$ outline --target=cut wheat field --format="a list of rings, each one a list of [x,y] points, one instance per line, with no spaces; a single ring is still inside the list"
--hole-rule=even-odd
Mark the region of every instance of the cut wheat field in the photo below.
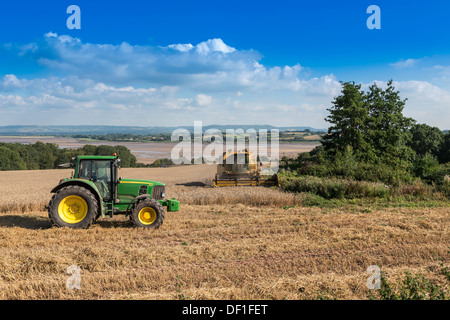
[[[211,188],[203,186],[205,180],[214,176],[214,166],[199,165],[182,167],[147,169],[122,169],[121,174],[124,178],[151,179],[167,183],[167,196],[181,200],[180,212],[168,212],[161,228],[155,231],[136,229],[122,215],[111,219],[102,219],[85,231],[52,227],[44,208],[51,196],[50,190],[61,178],[70,176],[70,170],[0,172],[0,299],[287,299],[314,299],[325,295],[336,299],[366,299],[368,295],[366,270],[371,265],[378,265],[390,280],[406,272],[419,273],[440,282],[435,276],[441,263],[450,263],[449,208],[393,208],[362,210],[303,207],[299,196],[274,189],[258,187]],[[77,265],[81,271],[81,289],[67,289],[67,267]]]

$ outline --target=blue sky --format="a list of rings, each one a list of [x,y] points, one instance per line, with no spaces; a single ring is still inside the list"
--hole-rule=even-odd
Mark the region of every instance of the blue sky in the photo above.
[[[448,129],[450,117],[450,3],[446,1],[314,1],[77,1],[18,1],[2,4],[0,15],[0,125],[25,124],[121,124],[125,121],[131,125],[192,125],[194,120],[201,120],[206,124],[241,124],[306,125],[323,128],[327,126],[324,120],[332,100],[339,92],[339,81],[356,81],[366,87],[375,81],[381,85],[393,78],[402,97],[409,98],[404,113],[420,122]],[[68,6],[75,4],[81,8],[81,30],[69,30],[66,25]],[[368,5],[378,5],[381,10],[381,30],[369,30],[366,25]]]

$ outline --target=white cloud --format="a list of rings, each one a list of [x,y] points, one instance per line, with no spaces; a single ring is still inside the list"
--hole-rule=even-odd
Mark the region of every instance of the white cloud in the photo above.
[[[236,49],[229,46],[225,44],[222,40],[222,39],[217,38],[215,39],[210,39],[204,42],[199,43],[195,48],[196,52],[203,55],[210,54],[208,53],[212,52],[231,53],[236,51]]]
[[[18,53],[28,55],[55,76],[27,78],[12,74],[3,75],[0,79],[0,125],[13,124],[99,124],[160,125],[192,125],[195,119],[206,123],[226,124],[235,121],[242,123],[243,119],[253,123],[266,123],[283,126],[304,125],[323,128],[327,125],[324,119],[333,98],[339,94],[342,87],[333,73],[310,77],[308,69],[301,65],[268,66],[263,64],[261,55],[253,50],[240,50],[227,45],[220,38],[210,39],[196,44],[173,44],[166,47],[140,46],[123,43],[118,45],[85,43],[76,38],[49,32],[41,42],[16,48]],[[427,123],[445,128],[449,118],[450,91],[425,81],[404,81],[394,83],[403,98],[408,98],[405,114]],[[416,65],[420,59],[407,59],[390,65],[397,68],[404,68]]]
[[[58,36],[57,33],[49,32],[44,35],[46,38],[56,38]]]
[[[199,106],[206,106],[210,105],[212,101],[212,97],[208,95],[202,94],[198,94],[196,97],[196,101]]]
[[[191,51],[194,47],[193,45],[189,43],[190,44],[172,44],[168,46],[169,48],[182,52],[186,52]]]
[[[409,68],[415,66],[422,59],[405,59],[407,60],[401,59],[400,61],[393,63],[390,64],[390,66],[395,68],[398,69]]]
[[[200,43],[195,46],[191,44],[172,44],[167,47],[181,52],[185,52],[194,51],[201,55],[207,55],[213,52],[229,53],[237,51],[236,49],[229,46],[224,43],[222,39],[219,38],[211,39]]]
[[[261,56],[253,50],[241,51],[227,45],[220,38],[210,39],[194,46],[190,44],[172,44],[165,48],[160,47],[131,45],[125,42],[119,45],[84,43],[79,39],[64,35],[59,36],[53,33],[48,33],[44,38],[44,42],[34,46],[37,50],[26,52],[43,66],[67,76],[73,76],[116,85],[155,86],[179,86],[200,91],[239,91],[243,92],[242,88],[253,90],[298,90],[300,86],[298,77],[304,68],[299,65],[266,67],[259,62]]]
[[[16,95],[11,95],[5,96],[0,94],[0,106],[3,105],[22,106],[26,104],[26,103],[23,98],[23,97]]]
[[[8,74],[3,77],[2,85],[6,88],[9,87],[22,87],[23,85],[24,80],[19,80],[15,75],[11,74]]]

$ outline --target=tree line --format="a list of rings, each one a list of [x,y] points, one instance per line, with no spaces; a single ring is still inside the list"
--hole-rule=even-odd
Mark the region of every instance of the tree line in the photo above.
[[[282,157],[281,162],[281,167],[288,171],[294,172],[302,175],[348,178],[363,181],[381,182],[391,185],[397,185],[401,183],[410,183],[418,178],[431,184],[448,184],[450,173],[450,133],[426,124],[420,124],[415,120],[402,115],[406,100],[400,98],[400,93],[396,91],[391,80],[384,89],[375,84],[371,85],[367,91],[362,90],[361,85],[354,82],[341,82],[342,87],[341,94],[336,97],[328,110],[329,114],[325,120],[330,123],[328,131],[322,138],[321,145],[310,152],[302,153],[296,158]]]
[[[86,145],[81,148],[75,149],[61,149],[57,144],[37,142],[33,144],[9,143],[0,143],[0,170],[27,170],[56,169],[58,165],[71,162],[73,157],[80,155],[97,155],[110,156],[114,153],[118,154],[122,162],[122,167],[135,167],[139,166],[135,156],[131,153],[129,149],[124,146],[114,146],[102,145],[98,146],[90,145]]]

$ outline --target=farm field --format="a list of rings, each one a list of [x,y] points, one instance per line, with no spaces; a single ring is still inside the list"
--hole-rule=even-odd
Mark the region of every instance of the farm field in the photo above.
[[[170,158],[172,149],[179,143],[177,142],[123,142],[99,141],[92,141],[88,142],[72,138],[45,136],[38,137],[30,136],[0,136],[0,142],[13,143],[18,143],[31,144],[39,141],[45,143],[54,143],[63,148],[80,148],[87,144],[96,145],[113,145],[111,146],[121,145],[127,147],[136,157],[138,162],[146,164],[152,163],[156,160],[166,158]],[[319,144],[317,141],[311,141],[291,143],[284,143],[280,139],[279,149],[280,159],[282,156],[295,157],[298,153],[310,151]],[[205,142],[204,147],[207,145]]]
[[[367,268],[371,265],[378,265],[388,278],[394,280],[408,271],[415,274],[420,273],[433,280],[442,263],[450,262],[449,208],[334,208],[302,207],[301,197],[270,188],[252,187],[211,188],[203,186],[204,182],[214,176],[216,167],[205,165],[164,168],[122,169],[120,175],[125,178],[149,179],[161,181],[167,184],[166,194],[181,201],[180,212],[167,213],[163,226],[156,231],[136,229],[121,215],[112,219],[102,219],[87,230],[73,230],[51,226],[44,208],[50,198],[50,190],[61,178],[70,176],[71,170],[19,171],[0,172],[0,193],[2,201],[0,208],[0,299],[287,299],[315,299],[319,298],[356,299],[368,299]],[[66,288],[67,268],[76,264],[81,270],[81,290],[70,290]]]

